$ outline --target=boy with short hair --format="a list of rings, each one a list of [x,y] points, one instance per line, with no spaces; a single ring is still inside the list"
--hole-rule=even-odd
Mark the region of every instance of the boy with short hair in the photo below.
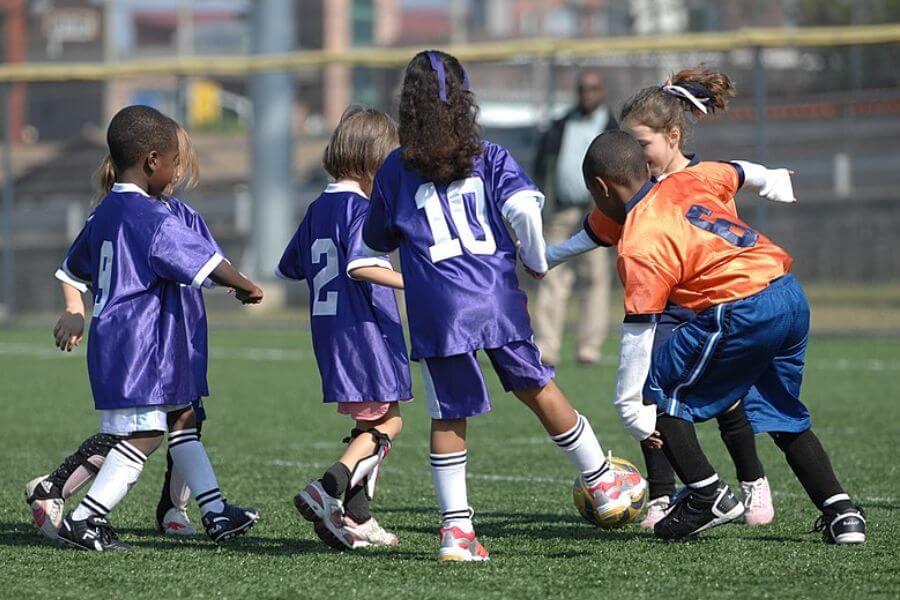
[[[609,132],[595,138],[584,159],[583,174],[600,213],[623,229],[618,244],[618,269],[625,288],[625,309],[619,370],[614,402],[628,429],[636,438],[660,445],[689,491],[654,528],[656,536],[668,540],[683,539],[737,518],[744,510],[703,454],[691,423],[716,417],[754,388],[758,393],[745,397],[746,411],[755,431],[769,431],[814,504],[823,512],[816,526],[823,529],[826,543],[864,543],[866,526],[864,514],[850,499],[837,480],[828,457],[811,428],[809,414],[799,397],[809,325],[809,307],[800,285],[789,272],[793,259],[782,249],[737,218],[731,202],[744,182],[756,188],[791,187],[785,170],[771,170],[749,162],[707,163],[672,175],[658,183],[649,180],[646,159],[638,142],[625,132]],[[652,351],[656,321],[670,302],[692,309],[698,315],[673,333],[666,343]],[[643,404],[645,394],[656,401],[656,407]]]

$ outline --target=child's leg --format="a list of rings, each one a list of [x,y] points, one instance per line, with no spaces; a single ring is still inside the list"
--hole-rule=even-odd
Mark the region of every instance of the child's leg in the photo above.
[[[83,441],[77,451],[65,458],[61,464],[47,477],[60,492],[63,499],[67,499],[92,479],[99,471],[110,450],[121,440],[120,436],[98,433]]]
[[[702,493],[714,491],[719,479],[713,467],[709,462],[698,441],[693,423],[677,418],[666,415],[658,415],[657,420],[657,429],[660,433],[663,440],[663,450],[667,459],[685,485]]]
[[[837,479],[827,453],[812,429],[797,433],[778,432],[770,434],[778,446],[784,453],[789,465],[814,504],[821,510],[829,508],[840,512],[853,506],[852,502]]]
[[[88,492],[71,515],[73,520],[80,521],[92,516],[105,517],[124,497],[130,488],[138,480],[148,456],[161,444],[163,432],[157,431],[134,433],[119,441],[109,452],[105,460]]]
[[[675,493],[675,474],[662,448],[656,448],[642,442],[641,449],[645,461],[648,485],[648,499],[652,500],[663,497],[673,497]]]
[[[444,528],[457,527],[467,534],[473,531],[472,512],[467,499],[466,469],[467,465],[467,450],[466,443],[467,419],[433,419],[431,423],[430,456],[431,472]]]
[[[721,437],[726,446],[735,466],[738,480],[742,482],[752,482],[765,477],[765,473],[757,453],[754,434],[746,415],[743,402],[739,402],[726,412],[716,417],[720,431]]]
[[[552,380],[542,387],[514,390],[512,391],[539,419],[554,443],[565,452],[570,461],[583,476],[588,487],[592,487],[602,480],[612,479],[614,475],[608,465],[598,440],[589,422],[584,416],[577,413]]]
[[[225,505],[215,474],[204,447],[200,439],[193,408],[189,406],[181,410],[170,412],[168,416],[169,438],[169,451],[175,468],[185,480],[203,515],[222,512]]]

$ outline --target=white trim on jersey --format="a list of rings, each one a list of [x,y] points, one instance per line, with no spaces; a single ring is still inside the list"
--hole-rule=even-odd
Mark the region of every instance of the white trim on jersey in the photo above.
[[[327,184],[324,190],[324,193],[333,193],[350,192],[355,193],[367,199],[368,197],[356,182],[348,181],[340,181]]]
[[[111,192],[114,193],[137,193],[149,198],[149,194],[144,190],[137,185],[133,183],[121,183],[117,182],[112,185]]]
[[[197,289],[201,288],[209,276],[224,259],[224,258],[220,253],[216,252],[204,265],[196,274],[192,282],[191,287]]]
[[[364,267],[375,266],[393,270],[391,262],[382,258],[370,257],[372,258],[361,258],[355,259],[349,262],[346,267],[346,274],[350,279],[357,280],[351,273],[352,270]]]
[[[69,274],[64,268],[61,268],[56,271],[54,275],[56,279],[78,290],[79,292],[84,293],[88,291],[88,286],[82,281]]]

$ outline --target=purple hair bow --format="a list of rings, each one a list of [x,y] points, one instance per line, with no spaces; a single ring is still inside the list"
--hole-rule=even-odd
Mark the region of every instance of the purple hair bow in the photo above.
[[[431,67],[436,73],[439,89],[439,98],[445,105],[449,103],[447,95],[446,76],[445,68],[443,62],[435,51],[427,51],[426,54],[429,60]],[[467,74],[463,68],[463,80],[462,85],[464,90],[469,90],[469,80]]]

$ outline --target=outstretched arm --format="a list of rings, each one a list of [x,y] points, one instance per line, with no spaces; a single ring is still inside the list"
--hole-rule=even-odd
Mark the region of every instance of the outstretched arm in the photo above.
[[[759,195],[771,201],[783,203],[793,203],[797,202],[792,185],[791,176],[794,172],[785,168],[769,169],[762,165],[745,161],[732,161],[732,165],[739,169],[739,173],[743,173],[744,187],[754,191],[758,191]]]
[[[236,269],[231,263],[226,260],[222,260],[216,267],[208,277],[215,283],[235,290],[235,297],[244,304],[257,304],[261,302],[263,298],[263,292],[259,287]]]
[[[371,282],[371,283],[397,289],[404,289],[403,274],[381,266],[362,266],[348,270],[348,274],[352,279]]]

